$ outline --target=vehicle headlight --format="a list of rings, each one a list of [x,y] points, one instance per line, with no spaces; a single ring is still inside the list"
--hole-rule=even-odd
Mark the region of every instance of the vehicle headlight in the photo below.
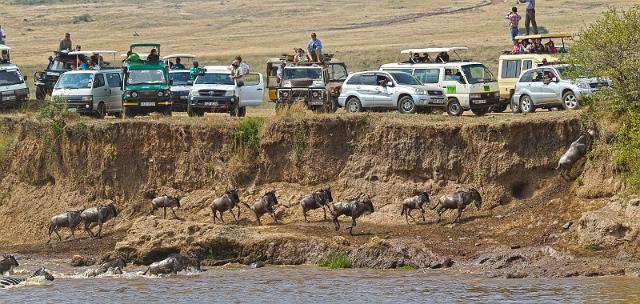
[[[162,91],[158,91],[157,96],[159,97],[163,97],[164,96],[164,92]]]
[[[590,89],[590,87],[588,83],[584,82],[579,82],[576,84],[578,88],[583,89]]]
[[[312,97],[315,98],[316,98],[320,97],[320,93],[317,91],[313,91],[312,93]]]
[[[235,90],[228,90],[225,92],[225,96],[235,96]]]
[[[137,98],[138,97],[138,93],[134,91],[135,92],[130,92],[130,96],[134,98]]]
[[[82,96],[81,99],[82,102],[91,102],[93,101],[93,97],[89,95],[87,96]]]
[[[285,98],[288,98],[290,95],[291,94],[287,91],[280,91],[280,95]]]
[[[415,92],[415,94],[420,95],[426,95],[428,94],[427,90],[421,89],[416,89]]]
[[[477,99],[481,98],[481,94],[470,94],[470,98],[475,99]]]

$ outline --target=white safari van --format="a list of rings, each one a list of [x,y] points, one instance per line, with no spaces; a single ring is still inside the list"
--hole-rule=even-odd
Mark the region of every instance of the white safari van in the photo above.
[[[114,54],[117,52],[107,51],[85,51],[69,53],[70,55],[85,56],[93,56],[98,60],[94,70],[76,70],[63,73],[59,78],[54,87],[51,98],[53,102],[66,103],[69,112],[76,112],[87,115],[92,115],[102,119],[105,115],[113,115],[120,118],[122,111],[122,77],[120,68],[109,68],[102,60],[101,54]]]
[[[470,110],[477,115],[484,115],[495,105],[499,103],[499,89],[497,81],[489,69],[483,63],[464,61],[457,55],[457,51],[467,50],[467,47],[451,47],[447,48],[431,48],[402,50],[401,54],[409,54],[409,61],[382,65],[380,70],[387,71],[399,71],[411,74],[426,85],[435,85],[442,88],[448,99],[446,109],[449,114],[455,116],[462,115],[465,110]],[[459,58],[452,60],[448,57],[452,54]],[[433,57],[428,56],[433,53]]]
[[[10,48],[0,44],[0,50],[2,53],[0,59],[0,108],[18,107],[24,102],[28,100],[29,94],[29,90],[26,83],[26,76],[23,76],[18,66],[10,63]]]

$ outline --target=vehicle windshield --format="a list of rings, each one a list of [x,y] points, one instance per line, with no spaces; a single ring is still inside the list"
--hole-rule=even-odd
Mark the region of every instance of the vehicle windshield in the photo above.
[[[398,84],[405,85],[421,85],[420,81],[419,81],[413,76],[409,74],[400,72],[393,72],[395,73],[390,73],[394,79]]]
[[[484,83],[495,82],[495,78],[487,67],[482,64],[472,64],[470,65],[466,65],[462,66],[462,70],[467,79],[470,84]]]
[[[1,70],[0,73],[0,85],[2,86],[6,86],[18,84],[22,83],[23,81],[21,76],[17,70]]]
[[[330,64],[328,67],[329,73],[329,77],[330,81],[343,81],[347,79],[348,73],[345,66],[340,64]]]
[[[190,80],[190,73],[188,72],[175,72],[173,73],[169,73],[169,77],[172,81],[174,86],[179,85],[187,85],[189,80]]]
[[[74,89],[91,88],[91,81],[94,74],[86,73],[65,73],[60,77],[55,86],[56,89]]]
[[[568,66],[557,66],[556,68],[559,73],[560,73],[560,78],[570,80],[568,79],[584,78],[588,78],[590,77],[587,72],[582,69],[579,67],[573,67],[566,65]]]
[[[166,82],[163,70],[129,70],[127,82],[129,84],[163,84]]]
[[[322,69],[318,68],[317,69],[313,68],[305,69],[289,68],[291,69],[285,69],[284,79],[287,80],[310,79],[316,81],[323,81],[323,73]]]
[[[206,73],[202,75],[201,75],[196,78],[195,84],[211,84],[230,85],[234,85],[234,81],[229,73]]]

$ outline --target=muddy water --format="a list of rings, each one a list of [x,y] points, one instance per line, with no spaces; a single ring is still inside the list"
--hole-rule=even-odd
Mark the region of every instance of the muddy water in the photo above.
[[[489,279],[474,275],[465,275],[447,271],[398,270],[388,271],[356,269],[350,270],[328,270],[310,266],[283,267],[269,266],[258,269],[252,269],[241,266],[234,268],[211,268],[200,274],[183,274],[173,277],[142,277],[138,272],[143,268],[128,268],[126,274],[96,278],[83,278],[82,273],[88,268],[70,268],[65,261],[47,260],[23,260],[17,271],[22,274],[43,264],[57,277],[53,283],[46,284],[36,283],[0,291],[0,303],[25,303],[29,302],[56,303],[183,303],[221,302],[226,303],[414,303],[422,302],[445,303],[467,303],[472,302],[495,303],[585,303],[605,302],[634,303],[640,302],[640,279],[611,277],[596,278],[546,279]]]

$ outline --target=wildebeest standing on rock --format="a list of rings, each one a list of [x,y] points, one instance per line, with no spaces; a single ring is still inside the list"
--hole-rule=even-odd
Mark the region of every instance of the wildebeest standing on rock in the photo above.
[[[592,147],[593,136],[595,135],[595,131],[590,129],[586,133],[581,135],[578,139],[571,143],[569,148],[561,157],[557,165],[553,170],[559,170],[562,177],[568,180],[569,178],[568,174],[575,163],[579,160],[586,155],[586,154]]]
[[[240,216],[240,205],[239,207],[240,200],[237,189],[236,189],[226,191],[224,195],[220,197],[213,200],[211,207],[213,218],[214,225],[217,217],[217,212],[221,213],[220,214],[220,219],[224,224],[223,215],[224,211],[230,211],[236,222],[237,222]],[[238,212],[237,217],[233,212],[233,208],[237,208]]]
[[[415,220],[411,214],[411,211],[415,209],[420,209],[423,221],[426,221],[425,215],[425,211],[423,205],[430,202],[430,198],[426,192],[418,192],[415,196],[408,198],[403,201],[401,215],[405,215],[406,222],[409,223],[408,217],[411,217],[415,222]]]
[[[159,197],[154,198],[151,202],[152,206],[152,210],[150,214],[154,214],[157,209],[162,208],[164,212],[163,218],[166,219],[166,209],[169,207],[175,219],[179,219],[175,213],[175,208],[181,207],[180,202],[180,198],[178,197],[164,195]]]
[[[328,209],[329,207],[328,203],[333,202],[332,194],[330,188],[321,189],[312,193],[308,196],[303,198],[300,203],[303,211],[303,215],[306,223],[308,222],[307,217],[307,211],[322,208],[324,212],[324,219],[327,220],[327,215],[325,205]]]
[[[349,234],[353,236],[352,230],[356,225],[356,219],[366,213],[374,213],[374,208],[371,199],[366,199],[362,200],[358,198],[359,199],[344,202],[340,202],[333,204],[333,222],[335,226],[337,232],[340,228],[340,224],[337,218],[342,215],[349,216],[352,218],[352,225],[345,229],[349,230]]]
[[[48,239],[47,243],[51,242],[51,234],[54,233],[58,236],[60,242],[62,239],[58,232],[59,229],[65,227],[69,228],[71,231],[71,236],[75,236],[75,230],[81,222],[81,215],[84,209],[76,211],[67,211],[61,214],[56,215],[51,218],[48,230],[49,241]]]
[[[0,258],[0,275],[6,275],[12,272],[14,268],[19,266],[19,264],[13,255],[3,255],[1,260]]]
[[[451,194],[444,195],[440,197],[438,202],[432,209],[437,209],[438,217],[438,224],[441,220],[442,213],[449,209],[457,209],[458,213],[457,218],[453,221],[459,223],[462,214],[467,205],[471,204],[473,202],[478,210],[480,210],[482,201],[480,194],[475,188],[470,188],[469,191],[458,191]]]
[[[148,268],[142,275],[147,275],[174,274],[174,275],[183,270],[190,269],[194,271],[201,271],[200,266],[200,262],[198,258],[194,256],[187,257],[177,254],[171,254],[165,259],[161,261],[152,263]]]
[[[107,205],[102,205],[84,210],[81,214],[81,218],[84,223],[84,230],[93,238],[101,236],[102,227],[104,223],[111,219],[116,217],[118,212],[116,208],[112,203]],[[91,229],[96,226],[100,227],[99,228],[98,233],[94,235]]]
[[[266,213],[270,213],[273,218],[276,225],[278,222],[275,212],[273,208],[278,202],[275,192],[275,189],[264,194],[259,201],[256,202],[252,207],[248,206],[255,214],[258,224],[261,225],[260,217]]]

